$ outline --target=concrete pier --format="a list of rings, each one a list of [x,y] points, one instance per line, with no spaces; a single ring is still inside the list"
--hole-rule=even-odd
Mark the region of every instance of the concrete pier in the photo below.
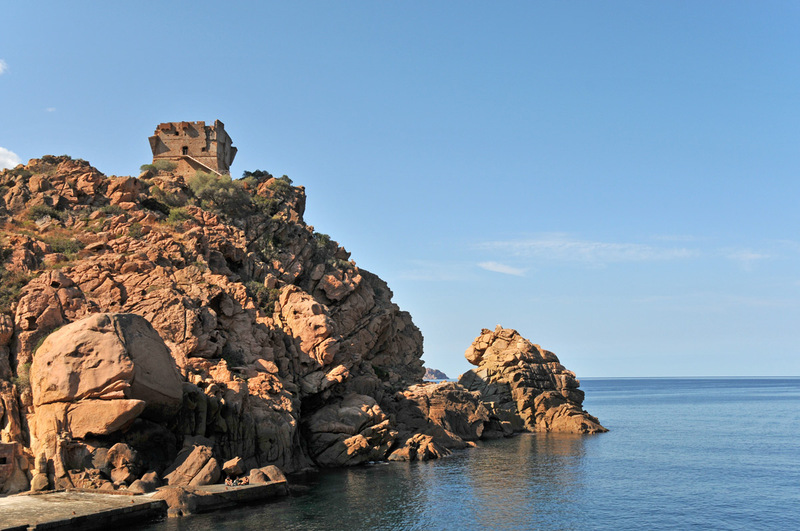
[[[31,495],[17,495],[0,498],[0,531],[54,530],[77,529],[85,530],[104,529],[117,525],[130,525],[165,516],[167,511],[167,504],[162,500],[155,500],[145,496],[140,496],[105,494],[70,491],[62,491]]]
[[[165,500],[154,498],[155,493],[136,495],[122,493],[112,494],[89,491],[68,490],[37,494],[17,495],[0,498],[0,531],[66,530],[71,529],[89,530],[107,529],[113,526],[132,526],[167,516],[169,506]],[[288,495],[288,485],[284,480],[260,484],[231,487],[223,485],[211,485],[187,488],[177,487],[161,487],[158,492],[164,493],[170,490],[179,489],[191,497],[192,513],[198,513],[233,507],[237,505],[257,502]]]

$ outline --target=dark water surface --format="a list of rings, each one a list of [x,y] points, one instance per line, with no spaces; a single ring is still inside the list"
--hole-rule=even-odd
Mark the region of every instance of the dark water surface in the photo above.
[[[449,458],[422,463],[389,463],[321,473],[291,497],[268,504],[161,522],[147,529],[168,530],[257,529],[634,529],[800,529],[800,378],[783,379],[584,379],[581,384],[587,395],[585,407],[612,431],[597,436],[523,435],[510,439],[480,443],[480,448],[458,452]]]

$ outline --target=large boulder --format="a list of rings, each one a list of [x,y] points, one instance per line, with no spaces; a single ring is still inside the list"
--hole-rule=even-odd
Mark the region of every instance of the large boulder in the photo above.
[[[69,458],[64,449],[75,445],[92,436],[108,436],[125,431],[140,417],[162,422],[175,415],[181,406],[183,397],[181,378],[169,350],[158,334],[144,318],[133,314],[95,314],[60,328],[46,337],[34,356],[30,371],[30,381],[35,412],[30,422],[35,455],[42,453],[54,462],[55,478],[64,477]],[[118,466],[117,476],[129,478]]]
[[[201,445],[186,448],[181,452],[173,465],[165,472],[165,478],[170,486],[199,486],[217,483],[221,477],[222,470],[210,447]]]
[[[72,438],[83,439],[91,435],[108,435],[124,429],[129,426],[145,410],[145,402],[140,400],[117,399],[110,400],[86,399],[74,402],[58,402],[39,405],[36,409],[36,416],[34,421],[37,437],[50,433],[51,429],[58,427],[61,432],[67,431]]]
[[[182,381],[170,352],[159,335],[145,319],[135,314],[106,314],[95,314],[64,326],[46,337],[34,356],[30,376],[34,406],[56,403],[74,403],[84,400],[135,400],[144,402],[144,416],[160,420],[171,417],[180,408],[182,401]]]

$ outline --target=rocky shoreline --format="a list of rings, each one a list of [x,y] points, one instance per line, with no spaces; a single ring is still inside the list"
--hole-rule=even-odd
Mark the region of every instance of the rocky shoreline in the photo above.
[[[408,313],[399,310],[385,281],[358,267],[344,248],[303,221],[306,190],[260,170],[237,182],[225,176],[186,176],[152,166],[137,177],[107,177],[81,159],[46,156],[0,174],[0,494],[57,488],[152,490],[162,485],[186,487],[223,482],[225,477],[267,481],[279,474],[385,460],[420,460],[441,457],[480,440],[527,431],[598,433],[606,430],[582,408],[583,394],[575,377],[555,356],[508,329],[483,330],[467,350],[466,359],[476,367],[453,382],[425,383],[421,334]]]

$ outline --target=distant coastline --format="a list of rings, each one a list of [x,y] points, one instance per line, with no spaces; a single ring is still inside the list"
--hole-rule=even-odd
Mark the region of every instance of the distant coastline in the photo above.
[[[451,378],[443,372],[436,369],[426,367],[426,371],[424,377],[423,375],[423,380],[430,381],[447,380],[451,380]]]

